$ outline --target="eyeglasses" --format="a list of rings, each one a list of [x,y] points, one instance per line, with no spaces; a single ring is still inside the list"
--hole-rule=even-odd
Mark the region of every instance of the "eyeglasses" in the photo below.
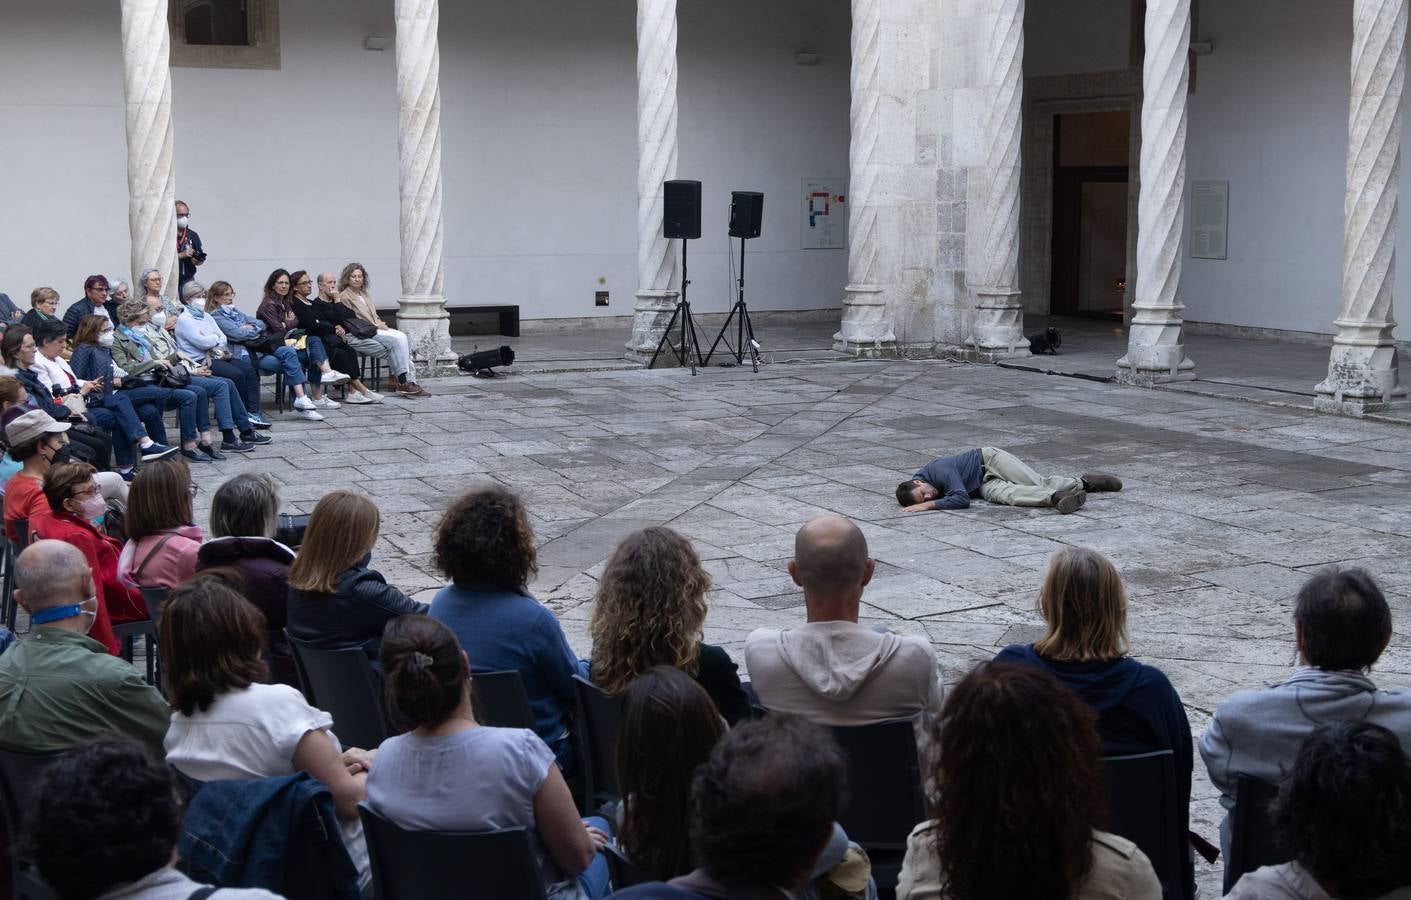
[[[90,496],[96,495],[100,493],[100,487],[95,484],[74,492],[72,499],[80,500]]]
[[[312,282],[307,279],[303,279],[297,283],[297,286],[311,286]]]

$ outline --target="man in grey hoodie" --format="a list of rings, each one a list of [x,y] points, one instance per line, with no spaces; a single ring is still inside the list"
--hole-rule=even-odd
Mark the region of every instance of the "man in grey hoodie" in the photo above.
[[[1233,809],[1237,776],[1247,775],[1278,784],[1290,770],[1303,740],[1319,725],[1342,721],[1367,722],[1388,728],[1406,746],[1411,746],[1411,690],[1378,690],[1367,674],[1392,639],[1392,620],[1388,605],[1376,582],[1363,569],[1329,569],[1311,577],[1299,591],[1294,610],[1294,632],[1300,665],[1288,679],[1267,689],[1237,691],[1218,707],[1198,746],[1213,785],[1222,792],[1220,801],[1227,811]],[[1229,814],[1221,824],[1222,849],[1228,857],[1230,838]]]
[[[942,681],[936,655],[926,638],[871,628],[858,623],[860,599],[875,570],[863,533],[847,518],[825,514],[808,521],[796,535],[795,557],[787,566],[794,581],[803,588],[808,622],[791,630],[757,629],[746,638],[745,657],[753,688],[768,709],[791,712],[828,725],[857,725],[912,718],[924,753],[926,726],[942,706]]]

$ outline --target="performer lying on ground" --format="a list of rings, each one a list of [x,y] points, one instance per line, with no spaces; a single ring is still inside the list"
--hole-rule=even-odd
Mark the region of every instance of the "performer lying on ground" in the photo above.
[[[1120,491],[1123,483],[1116,476],[1105,474],[1085,474],[1080,477],[1064,476],[1042,476],[1012,454],[997,448],[985,447],[934,460],[896,488],[897,501],[909,512],[968,508],[971,497],[980,497],[991,503],[1017,506],[1052,507],[1065,515],[1083,507],[1088,491]]]

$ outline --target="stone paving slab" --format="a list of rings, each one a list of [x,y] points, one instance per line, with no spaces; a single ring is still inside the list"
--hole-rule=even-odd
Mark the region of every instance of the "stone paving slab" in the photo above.
[[[373,563],[395,584],[424,598],[443,581],[431,563],[431,529],[453,496],[477,482],[497,480],[525,496],[540,546],[541,571],[532,591],[559,614],[574,650],[587,655],[591,600],[603,562],[620,536],[650,524],[669,524],[694,540],[714,580],[705,635],[741,660],[744,637],[754,628],[802,622],[802,599],[785,570],[797,526],[820,511],[837,511],[860,522],[880,567],[865,597],[864,620],[930,637],[949,683],[1009,642],[1033,640],[1041,630],[1034,597],[1050,554],[1065,545],[1086,545],[1112,555],[1132,591],[1131,630],[1135,654],[1167,672],[1186,703],[1195,735],[1230,690],[1280,680],[1293,664],[1290,597],[1310,571],[1339,561],[1366,566],[1382,579],[1394,606],[1397,638],[1373,675],[1387,685],[1411,685],[1411,437],[1397,425],[1334,418],[1210,397],[931,360],[809,363],[738,369],[575,372],[426,382],[434,397],[331,411],[320,424],[280,416],[274,443],[249,455],[199,468],[201,522],[217,481],[239,471],[270,471],[282,482],[287,509],[306,512],[322,493],[341,486],[368,492],[385,517]],[[906,514],[894,503],[894,485],[933,457],[986,444],[1005,446],[1044,472],[1114,471],[1127,483],[1121,494],[1096,495],[1074,516],[976,503],[967,511]],[[1213,840],[1220,813],[1203,770],[1197,766],[1192,826]],[[1202,889],[1218,894],[1218,868],[1201,865]]]

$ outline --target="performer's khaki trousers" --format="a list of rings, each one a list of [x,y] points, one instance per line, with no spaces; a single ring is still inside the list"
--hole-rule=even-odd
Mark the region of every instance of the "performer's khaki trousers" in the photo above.
[[[1068,476],[1041,476],[1021,460],[1004,450],[992,447],[981,447],[984,470],[980,496],[988,502],[1006,505],[1036,507],[1052,507],[1052,496],[1055,492],[1082,485],[1079,478]]]

